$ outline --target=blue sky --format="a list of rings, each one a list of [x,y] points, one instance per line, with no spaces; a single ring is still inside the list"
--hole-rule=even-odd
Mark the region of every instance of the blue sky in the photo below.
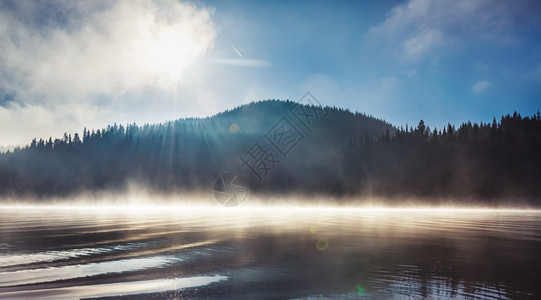
[[[82,131],[82,127],[97,128],[113,123],[158,122],[189,116],[205,116],[252,101],[267,99],[297,99],[310,90],[322,103],[367,113],[397,125],[416,125],[420,119],[439,128],[449,122],[456,124],[466,121],[491,121],[492,117],[517,111],[530,116],[541,108],[541,4],[537,1],[460,0],[358,1],[220,1],[203,0],[192,2],[171,0],[101,1],[63,1],[38,2],[24,1],[2,1],[0,7],[0,145],[26,144],[33,137],[61,136],[65,132]]]

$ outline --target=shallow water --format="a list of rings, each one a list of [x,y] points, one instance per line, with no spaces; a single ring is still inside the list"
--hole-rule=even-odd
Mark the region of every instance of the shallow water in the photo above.
[[[17,299],[39,298],[44,299],[100,298],[130,299],[197,298],[276,299],[406,299],[415,298],[504,299],[541,298],[541,211],[527,211],[369,209],[217,208],[147,207],[142,209],[126,208],[59,207],[55,208],[15,208],[1,207],[0,212],[0,298]]]

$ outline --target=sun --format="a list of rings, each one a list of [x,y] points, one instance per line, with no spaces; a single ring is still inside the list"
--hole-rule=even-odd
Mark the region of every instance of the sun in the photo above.
[[[168,10],[166,14],[158,14],[154,13],[143,18],[138,22],[134,22],[138,32],[137,40],[132,41],[130,60],[145,77],[150,77],[155,85],[164,88],[168,88],[174,86],[181,81],[187,70],[194,67],[196,60],[204,55],[213,45],[215,34],[212,28],[199,24],[200,16],[192,16],[197,13],[190,7],[183,7],[183,10]],[[185,20],[197,20],[190,22]]]
[[[155,31],[144,43],[144,50],[142,63],[144,63],[143,68],[152,75],[154,76],[159,86],[168,86],[181,80],[182,75],[187,68],[195,62],[201,51],[198,46],[198,42],[183,30],[172,26],[158,26]]]

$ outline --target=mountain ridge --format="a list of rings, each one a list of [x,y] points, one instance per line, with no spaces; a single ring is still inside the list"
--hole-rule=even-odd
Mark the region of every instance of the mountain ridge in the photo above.
[[[154,124],[134,125],[113,125],[99,130],[84,130],[82,136],[65,134],[63,138],[34,140],[26,147],[0,156],[0,194],[12,194],[33,197],[66,196],[87,190],[122,190],[129,181],[137,181],[159,190],[189,190],[206,187],[209,182],[226,170],[234,170],[244,174],[248,169],[242,166],[241,156],[255,143],[266,141],[265,135],[276,123],[285,118],[291,122],[303,138],[297,149],[291,153],[288,163],[302,158],[308,161],[316,159],[324,152],[329,157],[336,156],[336,151],[355,135],[369,136],[375,139],[387,131],[394,132],[392,125],[365,115],[337,108],[304,105],[296,106],[306,109],[319,107],[320,113],[324,109],[330,112],[322,123],[315,122],[313,128],[304,128],[302,122],[296,119],[290,110],[297,103],[290,101],[266,100],[243,105],[205,118],[186,118]],[[286,159],[273,149],[277,161]],[[309,146],[319,140],[317,152]],[[278,164],[277,169],[289,167]],[[254,185],[256,190],[262,185]],[[249,171],[246,177],[251,177]]]
[[[388,203],[399,204],[410,198],[436,205],[451,198],[456,203],[470,203],[475,200],[484,205],[515,204],[541,205],[541,156],[541,115],[523,117],[515,112],[491,123],[464,123],[457,127],[451,124],[439,130],[432,130],[421,120],[417,127],[396,128],[384,121],[345,109],[300,104],[289,101],[268,100],[248,104],[207,117],[182,119],[155,124],[109,126],[102,130],[84,130],[82,137],[65,135],[62,139],[35,140],[28,146],[0,156],[0,197],[35,198],[45,200],[56,197],[68,198],[81,193],[124,192],[131,184],[151,192],[166,194],[185,193],[205,193],[211,198],[213,181],[225,172],[234,172],[244,177],[250,192],[272,201],[277,195],[303,195],[309,198],[324,196],[334,199],[383,198]]]

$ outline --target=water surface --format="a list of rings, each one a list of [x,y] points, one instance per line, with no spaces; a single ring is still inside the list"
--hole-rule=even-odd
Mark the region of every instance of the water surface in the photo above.
[[[105,298],[126,299],[201,298],[271,299],[409,299],[413,298],[502,299],[541,298],[541,211],[368,209],[295,208],[217,208],[147,207],[142,209],[90,207],[25,208],[1,207],[0,212],[0,298],[19,299],[37,298],[51,299]]]

